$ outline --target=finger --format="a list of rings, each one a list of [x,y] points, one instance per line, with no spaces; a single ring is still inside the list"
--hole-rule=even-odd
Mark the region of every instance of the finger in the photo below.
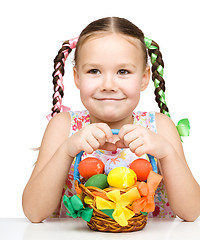
[[[102,146],[101,145],[100,149],[110,151],[116,151],[117,150],[117,146],[116,145],[112,143],[107,142]]]
[[[132,124],[127,124],[123,126],[120,130],[118,135],[120,139],[123,139],[125,135],[131,131],[132,131],[136,129],[136,126]]]
[[[82,151],[86,152],[88,154],[92,154],[94,151],[90,144],[86,141],[84,141],[84,143],[82,145]]]
[[[106,124],[104,123],[99,123],[98,122],[97,127],[103,131],[105,133],[107,141],[111,143],[113,140],[113,136],[111,128]]]
[[[103,131],[97,127],[97,128],[94,129],[92,133],[94,138],[99,142],[100,146],[103,146],[105,144],[106,140],[106,134],[103,132],[105,131]]]
[[[136,141],[139,137],[139,135],[138,135],[136,130],[133,130],[124,135],[123,142],[124,140],[124,145],[127,147],[129,147],[129,144],[132,142]]]
[[[115,144],[117,148],[127,148],[127,146],[125,145],[123,140],[118,140]]]
[[[100,142],[92,135],[89,135],[88,138],[86,138],[87,143],[92,147],[93,151],[97,150],[100,146]]]
[[[147,153],[146,150],[145,145],[142,145],[138,147],[135,151],[135,155],[139,157],[142,156],[142,155]]]
[[[141,138],[137,138],[136,140],[132,141],[129,145],[130,150],[135,153],[136,150],[140,147],[144,145],[144,144]]]

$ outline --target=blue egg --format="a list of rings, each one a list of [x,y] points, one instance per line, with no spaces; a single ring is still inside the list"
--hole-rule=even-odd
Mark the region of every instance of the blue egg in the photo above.
[[[105,173],[107,176],[109,172],[113,169],[117,167],[128,167],[127,163],[125,162],[126,161],[120,158],[111,158],[110,160],[109,158],[105,164]]]

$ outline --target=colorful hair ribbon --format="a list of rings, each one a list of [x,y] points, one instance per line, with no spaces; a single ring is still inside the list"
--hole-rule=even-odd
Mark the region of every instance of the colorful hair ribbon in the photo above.
[[[186,117],[185,119],[181,119],[178,123],[176,127],[178,132],[181,138],[182,137],[183,137],[189,136],[190,132],[190,123],[188,119]],[[181,139],[181,140],[183,143],[182,138]]]
[[[70,110],[71,110],[71,108],[63,105],[61,105],[61,112],[66,112]],[[50,115],[49,113],[46,117],[48,121],[50,121],[52,117],[51,113]]]
[[[190,128],[190,124],[188,119],[186,117],[185,119],[181,119],[178,123],[176,127],[178,132],[180,136],[180,137],[185,136],[189,136]],[[147,38],[149,37],[144,37],[144,42],[146,46],[146,48],[151,50],[158,49],[156,46],[152,45],[152,39]],[[165,94],[163,90],[161,89],[158,93],[160,97],[160,103],[159,105],[161,108],[164,103],[166,106]],[[151,63],[153,64],[156,62],[158,55],[154,53],[151,53]],[[163,66],[159,65],[157,68],[157,71],[159,75],[163,78]],[[155,89],[158,89],[160,84],[160,81],[157,79],[155,79],[154,82]],[[164,110],[163,113],[169,117],[171,117],[169,113],[170,112],[168,112]],[[182,139],[181,140],[182,142]]]
[[[62,107],[62,100],[64,93],[64,88],[63,79],[65,62],[72,49],[76,48],[76,47],[79,37],[76,37],[64,42],[62,45],[62,47],[58,53],[58,54],[54,60],[54,66],[55,70],[53,73],[54,95],[53,93],[53,106],[51,115],[48,115],[47,118],[49,120],[58,113],[61,112],[64,107]]]
[[[70,110],[70,108],[62,105],[62,98],[58,90],[58,89],[60,86],[63,90],[64,91],[63,77],[59,69],[60,63],[61,62],[59,62],[56,67],[57,71],[55,72],[54,77],[57,76],[60,78],[57,81],[57,88],[55,89],[54,98],[58,99],[57,100],[57,102],[54,106],[55,110],[56,108],[60,110],[60,112],[66,112]],[[77,38],[73,38],[68,41],[70,43],[63,43],[63,46],[67,46],[71,49],[77,48],[76,47],[79,37],[75,37]],[[62,59],[64,65],[66,60],[66,59],[68,56],[68,50],[67,50],[63,52],[64,56],[63,61]],[[52,114],[48,114],[46,117],[49,122],[51,118],[52,118]],[[57,113],[55,112],[53,115],[54,117]]]
[[[157,49],[157,47],[152,45],[151,46],[152,42],[152,39],[150,39],[146,37],[144,37],[144,41],[147,48],[150,49]]]
[[[74,37],[76,38],[73,38],[69,40],[68,39],[68,43],[66,42],[63,43],[63,46],[67,46],[71,49],[75,49],[78,41],[79,37]]]
[[[75,37],[77,38],[73,38],[69,40],[69,47],[72,49],[76,48],[76,47],[79,37]]]

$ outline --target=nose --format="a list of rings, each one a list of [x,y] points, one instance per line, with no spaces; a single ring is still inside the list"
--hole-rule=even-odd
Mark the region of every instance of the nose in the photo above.
[[[108,74],[106,75],[102,78],[101,91],[116,91],[117,89],[117,87],[114,77],[111,75]]]

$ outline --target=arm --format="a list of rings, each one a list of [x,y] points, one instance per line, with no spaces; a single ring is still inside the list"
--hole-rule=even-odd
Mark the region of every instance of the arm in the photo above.
[[[69,113],[61,113],[54,116],[49,123],[45,132],[36,164],[32,174],[24,190],[22,201],[23,209],[25,214],[30,221],[35,222],[40,222],[47,217],[56,209],[60,202],[62,194],[63,187],[69,171],[73,158],[66,153],[65,148],[65,142],[67,139],[69,134],[71,121]]]
[[[71,124],[71,121],[69,113],[60,113],[51,119],[48,125],[43,138],[37,162],[32,174],[24,190],[22,201],[24,213],[31,222],[40,222],[49,216],[57,207],[60,203],[61,200],[63,187],[67,177],[73,159],[80,151],[84,151],[87,153],[91,153],[101,147],[107,150],[116,151],[116,146],[111,143],[113,137],[112,132],[108,125],[103,123],[91,124],[83,128],[68,138]],[[106,141],[110,139],[110,143]]]
[[[181,218],[187,221],[194,221],[200,214],[200,187],[194,178],[187,164],[184,154],[181,141],[179,135],[173,122],[168,117],[163,114],[157,114],[156,117],[157,127],[157,131],[159,135],[160,135],[168,141],[169,145],[168,155],[163,158],[159,160],[160,164],[161,172],[163,176],[167,191],[170,204],[175,214]]]
[[[175,214],[181,218],[187,221],[194,221],[200,214],[200,187],[194,178],[186,162],[180,138],[175,126],[171,119],[165,115],[157,112],[156,116],[157,134],[153,132],[148,129],[138,125],[125,125],[120,129],[119,136],[120,140],[115,144],[119,147],[129,147],[138,157],[146,153],[148,153],[160,160],[159,161],[159,165],[166,187],[170,205]]]

